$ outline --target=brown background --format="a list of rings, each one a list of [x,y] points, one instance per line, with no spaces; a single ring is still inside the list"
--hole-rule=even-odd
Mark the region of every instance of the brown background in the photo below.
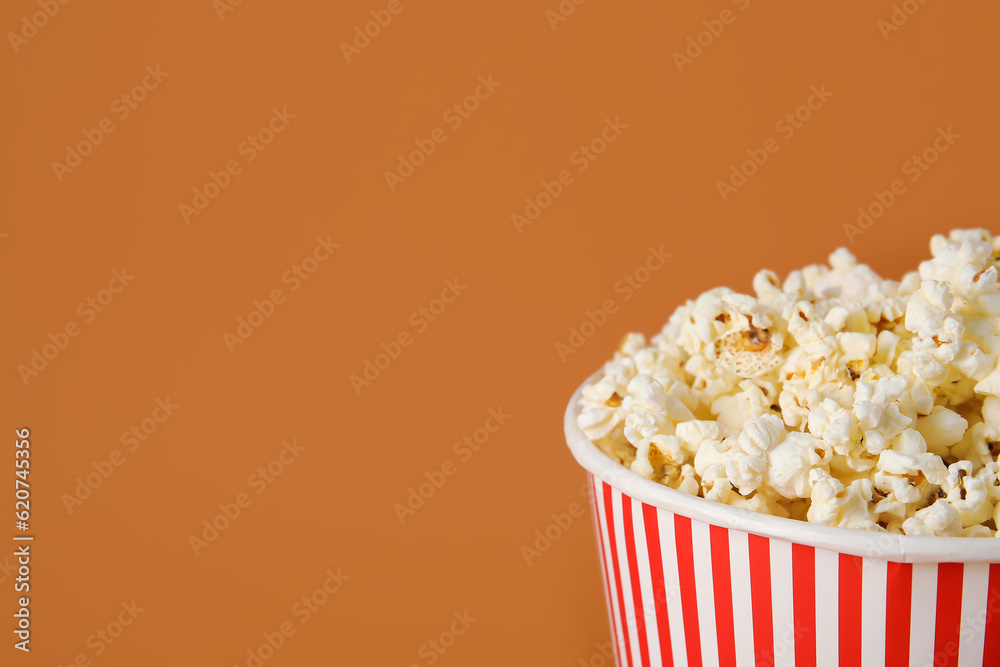
[[[33,653],[23,656],[5,629],[2,664],[69,664],[81,652],[100,665],[246,664],[247,654],[337,567],[351,579],[265,665],[429,665],[420,648],[466,609],[477,620],[436,665],[577,664],[591,659],[608,634],[589,512],[528,566],[520,549],[576,501],[584,478],[562,443],[561,415],[571,391],[604,360],[627,330],[654,334],[681,300],[721,283],[745,291],[758,268],[786,271],[824,258],[849,239],[844,227],[897,178],[907,191],[850,246],[862,261],[894,278],[926,256],[929,235],[959,226],[991,226],[1000,208],[997,197],[998,9],[990,2],[926,2],[886,39],[878,25],[893,15],[892,2],[615,3],[589,0],[552,29],[547,15],[559,2],[468,3],[457,0],[411,0],[349,64],[339,47],[386,2],[244,2],[220,17],[211,2],[72,0],[21,46],[0,56],[5,96],[0,263],[4,325],[0,401],[7,440],[0,469],[0,540],[13,530],[13,430],[32,429]],[[248,477],[293,438],[307,449],[207,548],[196,557],[187,539],[248,486]],[[456,277],[468,289],[358,396],[348,379],[402,331],[416,332],[408,318]],[[276,287],[288,300],[232,354],[222,336]],[[403,525],[392,508],[448,459],[458,471]],[[383,173],[440,126],[448,140],[391,192]],[[116,128],[60,183],[51,164],[107,116]],[[771,136],[781,148],[724,203],[716,184]],[[187,225],[178,207],[234,158],[243,171]],[[575,179],[536,221],[518,232],[510,217],[566,168]],[[119,438],[167,396],[181,407],[135,452],[126,452]],[[563,363],[554,347],[609,297],[619,310]],[[341,247],[294,293],[280,277],[327,235]],[[70,515],[62,497],[116,449],[125,462]],[[628,301],[613,286],[660,244],[673,257]],[[26,385],[17,369],[72,320],[82,331]],[[133,599],[146,611],[99,657],[86,641]],[[512,416],[468,462],[457,458],[452,444],[482,425],[492,407]],[[275,106],[296,116],[250,164],[238,153],[240,142],[266,125]],[[91,323],[84,324],[76,305],[99,292],[121,266],[136,277]],[[902,167],[948,126],[961,137],[914,183]],[[609,116],[629,126],[582,174],[570,155],[597,136]],[[673,56],[727,8],[735,19],[680,73]],[[110,106],[157,65],[170,75],[121,121]],[[490,75],[501,85],[455,130],[442,117]],[[833,94],[789,139],[774,124],[808,100],[813,85]],[[2,32],[21,31],[23,18],[41,10],[34,0],[8,0],[0,10]],[[14,609],[13,579],[0,571],[3,626]]]

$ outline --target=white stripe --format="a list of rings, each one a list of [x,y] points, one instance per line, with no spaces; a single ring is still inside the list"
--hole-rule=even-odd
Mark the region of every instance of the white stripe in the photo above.
[[[600,548],[602,536],[602,522],[600,513],[598,508],[601,502],[600,490],[601,482],[594,476],[590,474],[590,496],[596,542],[599,550],[599,559],[601,567],[601,579],[604,588],[609,627],[614,628],[615,622],[613,608],[614,604],[608,580],[605,576],[607,564],[605,551]]]
[[[773,651],[775,667],[795,667],[795,641],[792,547],[791,543],[773,539],[770,542],[770,564],[772,597]]]
[[[985,628],[988,600],[989,564],[965,564],[964,570],[962,606],[962,627],[960,635],[960,650],[958,667],[981,667],[984,663]]]
[[[839,663],[839,553],[817,548],[815,552],[815,582],[817,667],[837,667]]]
[[[662,664],[661,660],[657,627],[656,607],[652,583],[648,546],[646,539],[642,503],[633,499],[632,504],[633,524],[636,542],[637,561],[647,642],[649,653],[650,665],[657,666]]]
[[[691,520],[694,567],[702,657],[703,667],[718,667],[719,663],[712,567],[710,525],[702,522]]]
[[[673,514],[664,510],[658,510],[658,518],[664,581],[670,631],[670,639],[674,665],[687,665],[687,658],[677,560],[675,534]]]
[[[607,517],[604,502],[604,482],[600,483],[598,510],[601,520],[601,526],[604,548],[604,556],[609,586],[609,602],[612,614],[616,637],[618,638],[616,654],[618,658],[619,665],[623,665],[625,660],[625,646],[623,640],[624,635],[618,603],[616,582],[611,554]]]
[[[735,637],[736,661],[738,667],[755,667],[755,650],[753,630],[753,615],[749,557],[748,534],[741,531],[729,530],[730,546],[730,562],[733,593],[733,609]]]
[[[617,539],[616,543],[624,601],[623,620],[627,628],[627,637],[630,647],[633,664],[641,664],[640,657],[636,610],[631,587],[630,571],[627,553],[627,541],[633,539],[632,535],[626,536],[622,510],[623,494],[615,489],[612,496],[612,506]]]
[[[910,664],[914,666],[929,667],[934,664],[934,647],[936,624],[937,592],[937,563],[915,563],[912,569],[911,621],[910,626]]]
[[[862,608],[860,612],[862,616],[862,667],[885,667],[887,583],[888,561],[865,558],[862,565]]]

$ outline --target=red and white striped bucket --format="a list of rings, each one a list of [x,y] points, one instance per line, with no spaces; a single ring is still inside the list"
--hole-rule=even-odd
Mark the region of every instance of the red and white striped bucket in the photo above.
[[[590,474],[592,503],[617,664],[622,667],[686,666],[755,667],[759,665],[965,667],[1000,666],[1000,538],[956,538],[910,537],[817,525],[734,508],[673,490],[638,476],[605,456],[577,427],[579,389],[565,414],[565,433],[574,457]]]

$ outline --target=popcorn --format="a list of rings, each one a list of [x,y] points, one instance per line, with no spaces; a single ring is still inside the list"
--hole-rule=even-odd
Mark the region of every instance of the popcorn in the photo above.
[[[904,519],[926,505],[926,500],[947,478],[948,471],[940,457],[927,451],[927,446],[920,432],[909,428],[897,437],[892,447],[881,452],[872,478],[876,492],[883,496],[874,510],[883,520]]]
[[[711,442],[716,442],[720,440],[721,430],[718,423],[709,421],[692,420],[678,423],[676,427],[676,434],[685,453],[693,457],[698,453],[701,447]]]
[[[631,470],[649,479],[655,479],[671,469],[684,465],[685,455],[677,438],[670,435],[657,435],[650,439],[644,439],[639,442],[635,461],[631,464]]]
[[[957,413],[945,407],[939,406],[933,408],[931,414],[918,419],[916,428],[923,436],[929,450],[940,456],[946,456],[950,447],[962,440],[968,427],[968,422]]]
[[[786,432],[782,420],[772,414],[749,419],[737,438],[736,446],[730,447],[723,461],[727,477],[743,496],[757,490],[763,482],[768,452]]]
[[[768,467],[766,473],[766,483],[786,499],[809,498],[811,494],[809,479],[811,471],[820,465],[829,463],[832,453],[822,442],[810,434],[801,432],[793,432],[787,434],[780,444],[772,448],[768,454]]]
[[[869,530],[877,529],[870,506],[872,494],[872,482],[866,479],[859,479],[846,486],[837,478],[822,470],[817,469],[810,473],[809,481],[812,488],[812,497],[806,520],[814,523]]]
[[[604,452],[639,475],[679,491],[735,506],[821,524],[909,535],[997,537],[1000,506],[1000,240],[985,230],[957,230],[931,238],[931,258],[897,281],[883,279],[843,248],[830,255],[828,266],[814,265],[790,273],[783,283],[773,271],[762,270],[753,277],[754,297],[725,288],[713,289],[677,308],[659,334],[650,339],[629,333],[596,381],[583,388],[578,425]]]
[[[700,489],[698,480],[691,465],[683,465],[677,473],[673,474],[666,484],[670,487],[690,495],[697,495]]]
[[[739,384],[739,391],[731,395],[720,397],[713,403],[712,413],[719,412],[718,422],[731,432],[740,430],[747,420],[769,413],[774,400],[762,387],[749,380],[745,380]]]
[[[907,535],[930,536],[948,536],[953,537],[961,535],[963,528],[959,512],[946,499],[940,498],[932,505],[916,512],[916,515],[905,520],[902,525],[903,532]]]
[[[948,502],[959,512],[963,528],[980,524],[993,517],[994,503],[989,502],[987,484],[991,485],[997,480],[995,471],[984,469],[985,473],[982,477],[972,475],[973,464],[967,460],[956,463],[949,467],[949,474],[942,487]]]

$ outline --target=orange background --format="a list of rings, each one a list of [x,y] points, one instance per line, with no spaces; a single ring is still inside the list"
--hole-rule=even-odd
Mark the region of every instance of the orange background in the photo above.
[[[248,651],[290,619],[296,630],[266,665],[428,665],[424,646],[465,610],[476,620],[435,665],[598,664],[596,645],[609,639],[589,512],[528,564],[521,550],[576,501],[584,478],[563,444],[560,419],[571,391],[603,362],[626,331],[656,332],[679,302],[719,284],[747,291],[754,271],[765,266],[784,274],[845,245],[884,275],[897,278],[927,255],[928,236],[958,226],[991,226],[996,219],[1000,14],[991,2],[926,3],[885,39],[878,22],[891,20],[893,2],[584,3],[552,28],[558,0],[495,3],[401,0],[401,11],[348,62],[339,46],[388,2],[282,3],[246,0],[220,16],[212,2],[73,0],[14,52],[9,35],[0,59],[5,93],[0,270],[4,319],[2,411],[6,442],[0,470],[0,543],[13,535],[14,429],[28,426],[32,444],[32,654],[16,652],[6,629],[1,664],[69,665],[81,652],[96,665],[246,665]],[[276,288],[287,300],[231,354],[223,336]],[[244,491],[253,502],[197,557],[188,538]],[[188,225],[179,207],[232,159],[241,171]],[[562,360],[555,347],[608,298],[618,309],[579,350]],[[448,138],[392,192],[384,175],[438,127]],[[717,183],[771,137],[780,148],[723,202]],[[565,169],[574,179],[534,222],[518,230],[511,218]],[[403,524],[393,508],[448,460],[454,474]],[[134,599],[145,611],[98,657],[87,639]],[[106,117],[115,128],[60,182],[52,166]],[[125,461],[70,514],[63,497],[117,449]],[[293,439],[306,449],[258,496],[247,479]],[[91,323],[76,309],[123,267],[135,278]],[[281,277],[327,236],[341,246],[295,291]],[[629,298],[614,286],[660,244],[673,257]],[[350,579],[304,624],[291,609],[338,568]],[[119,439],[167,397],[180,406],[132,453]],[[360,395],[350,383],[402,331],[413,340]],[[81,331],[25,384],[18,369],[71,321]],[[296,116],[250,163],[238,147],[268,123],[275,106]],[[844,230],[897,178],[906,190],[860,237]],[[903,166],[948,127],[960,137],[913,183]],[[463,461],[452,445],[483,425],[492,407],[511,417],[480,449]],[[456,278],[468,288],[420,333],[409,318]],[[582,173],[572,154],[599,135],[607,117],[628,126]],[[121,120],[111,105],[158,65],[170,74]],[[787,139],[774,124],[808,100],[813,86],[833,94]],[[500,83],[456,129],[443,114],[477,90],[480,75]],[[0,10],[2,32],[20,31],[39,0],[7,0]],[[674,57],[707,26],[721,33],[679,72]],[[13,577],[0,569],[0,613],[12,627]]]

